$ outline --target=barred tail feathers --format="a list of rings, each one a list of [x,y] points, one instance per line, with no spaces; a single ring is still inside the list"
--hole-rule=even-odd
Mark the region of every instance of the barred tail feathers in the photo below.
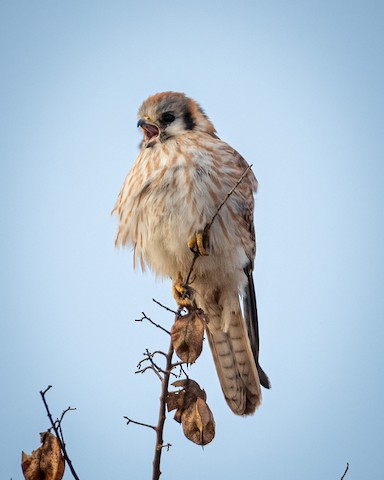
[[[226,309],[225,303],[221,305],[206,304],[203,308],[208,317],[207,334],[217,372],[226,401],[233,412],[238,415],[251,415],[261,403],[261,391],[260,382],[254,357],[251,347],[245,323],[242,315],[238,296],[235,292],[229,302],[232,308],[229,313]]]

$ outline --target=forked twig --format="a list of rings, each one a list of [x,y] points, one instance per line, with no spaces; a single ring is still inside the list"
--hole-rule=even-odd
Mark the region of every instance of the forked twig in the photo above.
[[[170,335],[170,331],[169,331],[160,325],[155,322],[150,318],[143,312],[142,313],[142,317],[139,319],[134,320],[137,322],[141,322],[144,320],[146,320],[156,327],[162,330],[166,333]],[[162,308],[166,308],[168,307],[164,307]],[[159,304],[159,305],[163,306],[160,304]],[[156,303],[158,303],[157,301]]]
[[[150,369],[152,369],[161,381],[162,381],[163,376],[162,378],[161,374],[165,375],[167,372],[156,364],[153,359],[154,356],[158,354],[163,355],[167,360],[167,354],[161,351],[156,351],[151,353],[147,348],[144,354],[145,358],[140,361],[137,366],[138,370],[134,372],[137,373],[141,373],[141,374]],[[142,367],[142,366],[144,362],[148,362],[151,364],[150,365],[143,368]]]
[[[65,448],[64,434],[63,436],[62,425],[62,421],[65,415],[68,411],[72,411],[76,410],[76,408],[72,408],[69,406],[68,408],[63,411],[61,416],[59,420],[58,418],[55,423],[56,423],[62,444]]]
[[[135,374],[139,373],[142,374],[149,370],[152,370],[156,375],[159,379],[161,381],[162,381],[162,377],[157,368],[153,365],[148,365],[148,366],[136,371],[135,370]]]
[[[44,391],[40,391],[40,394],[47,412],[47,415],[50,421],[52,427],[60,444],[60,447],[65,460],[73,476],[76,480],[80,480],[74,468],[66,450],[62,434],[61,421],[67,411],[75,409],[69,407],[69,408],[63,412],[61,418],[55,422],[53,419],[46,400],[45,395],[52,387],[50,384]]]

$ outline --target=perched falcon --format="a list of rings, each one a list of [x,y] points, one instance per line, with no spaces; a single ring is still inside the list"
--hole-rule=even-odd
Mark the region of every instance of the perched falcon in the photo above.
[[[164,92],[149,97],[141,106],[138,113],[138,124],[144,135],[139,155],[123,185],[114,209],[120,219],[116,246],[128,245],[133,247],[135,264],[139,261],[143,269],[147,264],[157,275],[172,278],[175,298],[182,306],[186,287],[183,282],[190,268],[194,253],[201,254],[194,265],[190,285],[195,304],[204,311],[208,320],[206,330],[217,372],[226,401],[236,415],[252,414],[261,402],[261,385],[270,388],[269,379],[258,363],[259,343],[257,309],[252,273],[255,254],[255,235],[253,221],[254,195],[258,182],[250,169],[221,208],[206,237],[205,228],[248,167],[247,163],[238,152],[217,137],[214,126],[199,105],[182,93]],[[243,314],[240,304],[240,296],[243,300]]]

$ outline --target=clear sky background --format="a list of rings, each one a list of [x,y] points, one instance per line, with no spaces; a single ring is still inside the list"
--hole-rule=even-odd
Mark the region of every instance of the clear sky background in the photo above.
[[[133,272],[131,252],[114,250],[116,219],[109,216],[123,180],[137,156],[140,134],[136,128],[136,111],[147,95],[166,90],[183,91],[203,105],[220,135],[251,163],[260,183],[255,215],[258,245],[255,273],[261,330],[261,363],[271,378],[273,389],[264,393],[263,405],[252,418],[235,417],[224,402],[208,348],[189,374],[205,388],[217,425],[216,439],[203,449],[189,442],[169,415],[164,439],[173,445],[162,461],[163,479],[206,479],[339,479],[349,461],[348,479],[379,478],[383,471],[383,300],[384,58],[384,3],[372,0],[278,1],[52,1],[2,0],[0,6],[1,67],[0,147],[1,257],[0,412],[0,479],[21,479],[21,450],[29,453],[39,445],[39,433],[49,426],[38,391],[53,384],[47,398],[56,417],[69,405],[78,409],[65,417],[64,431],[70,455],[81,479],[150,479],[155,436],[152,431],[124,423],[124,415],[149,423],[156,422],[160,384],[153,374],[133,374],[144,349],[167,349],[167,336],[147,324],[134,323],[143,311],[169,329],[174,318],[151,302],[152,297],[173,307],[170,282],[156,282],[150,273]]]

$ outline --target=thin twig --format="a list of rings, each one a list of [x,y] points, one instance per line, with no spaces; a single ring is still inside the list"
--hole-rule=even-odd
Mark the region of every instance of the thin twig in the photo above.
[[[184,285],[188,285],[191,277],[194,266],[196,262],[197,258],[199,258],[199,254],[197,252],[193,252],[194,256],[191,263],[190,268],[186,277],[185,282],[184,280]],[[180,307],[178,311],[180,315],[180,313],[182,309]]]
[[[143,426],[152,429],[156,431],[156,427],[155,426],[140,422],[133,420],[126,416],[122,417],[125,418],[127,421],[127,425],[129,425],[131,423],[141,426]]]
[[[348,471],[349,467],[349,463],[347,461],[347,465],[343,475],[342,474],[341,480],[343,480],[345,477]]]
[[[142,354],[146,357],[140,361],[137,366],[139,369],[136,373],[142,373],[141,367],[143,363],[149,361],[154,368],[159,372],[165,374],[166,372],[154,362],[153,357],[154,359],[154,356],[159,354],[164,356],[167,360],[167,354],[161,351],[155,351],[151,353],[147,348],[144,354]]]
[[[160,354],[164,356],[166,359],[167,355],[167,354],[161,351],[156,351],[151,353],[147,348],[146,351],[142,354],[146,357],[144,359],[140,360],[138,364],[137,365],[138,369],[144,362],[148,361],[153,358],[156,354]]]
[[[168,355],[163,352],[158,350],[151,353],[147,348],[145,352],[143,355],[145,355],[145,358],[140,361],[137,366],[139,370],[135,371],[135,373],[139,373],[141,374],[150,369],[153,370],[160,380],[161,381],[163,380],[162,373],[163,375],[167,374],[167,371],[158,366],[154,361],[153,358],[156,355],[163,355],[167,360],[167,356]],[[149,361],[151,365],[142,368],[143,363]],[[176,375],[172,373],[172,375],[176,376]]]
[[[54,422],[46,400],[45,396],[48,391],[53,386],[49,385],[44,391],[40,391],[40,394],[47,412],[47,415],[49,419],[53,429],[60,444],[61,449],[66,462],[73,476],[76,480],[80,480],[77,474],[67,453],[65,445],[62,440],[60,433],[57,426],[56,427],[56,422]],[[63,412],[62,417],[65,416]],[[59,424],[61,429],[60,422]]]
[[[40,390],[40,394],[42,395],[45,395],[52,387],[52,385],[48,385],[48,386],[42,393]]]
[[[172,313],[176,315],[180,315],[179,314],[177,311],[173,310],[170,308],[162,304],[158,301],[156,299],[152,298],[152,301],[159,305],[159,306]]]
[[[211,220],[209,221],[205,227],[204,232],[205,235],[208,235],[211,227],[214,221],[218,215],[220,211],[230,197],[238,187],[252,167],[252,165],[248,165],[248,166],[243,173],[239,179],[233,187],[228,193],[217,209]],[[189,284],[193,269],[197,259],[200,255],[197,251],[193,252],[194,256],[191,263],[190,267],[183,285],[189,285]]]
[[[142,314],[142,318],[134,320],[137,322],[143,322],[141,321],[146,320],[148,321],[153,325],[158,328],[162,330],[166,333],[170,335],[170,331],[169,331],[163,327],[159,324],[155,323],[153,320],[148,317],[147,316],[143,311]]]
[[[146,357],[137,364],[138,370],[134,373],[143,373],[148,370],[151,369],[156,373],[160,380],[163,380],[163,378],[160,374],[161,372],[164,376],[167,372],[157,365],[153,360],[154,354],[159,353],[163,355],[167,358],[167,355],[163,352],[158,351],[156,352],[150,353],[147,349],[145,353]],[[141,365],[145,362],[150,362],[151,365],[146,366],[148,367],[141,368]]]
[[[171,446],[172,448],[172,444],[168,443],[166,444],[164,444],[160,447],[162,448],[166,448],[168,452]]]
[[[184,375],[188,380],[189,376],[185,371],[183,367],[183,364],[182,364],[178,366],[180,367],[180,369],[179,378],[183,373]]]
[[[152,365],[150,365],[142,369],[140,369],[134,372],[136,374],[140,373],[141,374],[145,373],[148,370],[152,370],[156,375],[159,379],[161,381],[162,381],[162,377],[158,370]]]
[[[68,408],[63,411],[61,416],[60,419],[57,419],[56,422],[57,427],[59,432],[61,441],[64,447],[65,447],[66,444],[65,443],[64,437],[61,425],[64,417],[67,412],[70,411],[76,410],[76,408],[72,408],[69,406]]]
[[[172,364],[171,368],[173,369],[179,366],[185,365],[187,363],[183,361],[177,361],[179,362],[172,363]]]
[[[161,355],[165,357],[166,358],[167,358],[167,354],[165,352],[158,350],[157,350],[153,352],[149,352],[149,351],[147,348],[145,354],[151,357],[152,358],[156,355]]]
[[[167,362],[168,355],[163,352],[158,350],[151,353],[147,348],[144,354],[145,358],[140,361],[137,366],[140,369],[134,373],[143,373],[147,370],[152,368],[158,375],[161,380],[162,380],[161,374],[165,375],[169,373],[177,378],[177,375],[172,372],[173,368],[185,364],[185,362],[181,361],[172,364],[169,372],[163,369],[156,364],[153,359],[155,355],[159,354],[164,356]],[[144,368],[141,368],[142,364],[148,360],[152,364]]]
[[[77,408],[73,408],[69,406],[68,408],[63,411],[61,416],[60,419],[59,421],[58,419],[58,422],[60,425],[66,413],[70,411],[75,411],[76,409]]]
[[[229,198],[234,192],[243,180],[249,171],[252,167],[252,165],[248,165],[248,166],[245,170],[242,175],[228,194],[219,206],[216,211],[214,215],[208,225],[209,225],[209,229],[210,227],[222,208],[225,204]]]
[[[148,360],[155,369],[160,373],[164,375],[167,374],[167,371],[163,369],[156,364],[150,356],[148,359]]]

